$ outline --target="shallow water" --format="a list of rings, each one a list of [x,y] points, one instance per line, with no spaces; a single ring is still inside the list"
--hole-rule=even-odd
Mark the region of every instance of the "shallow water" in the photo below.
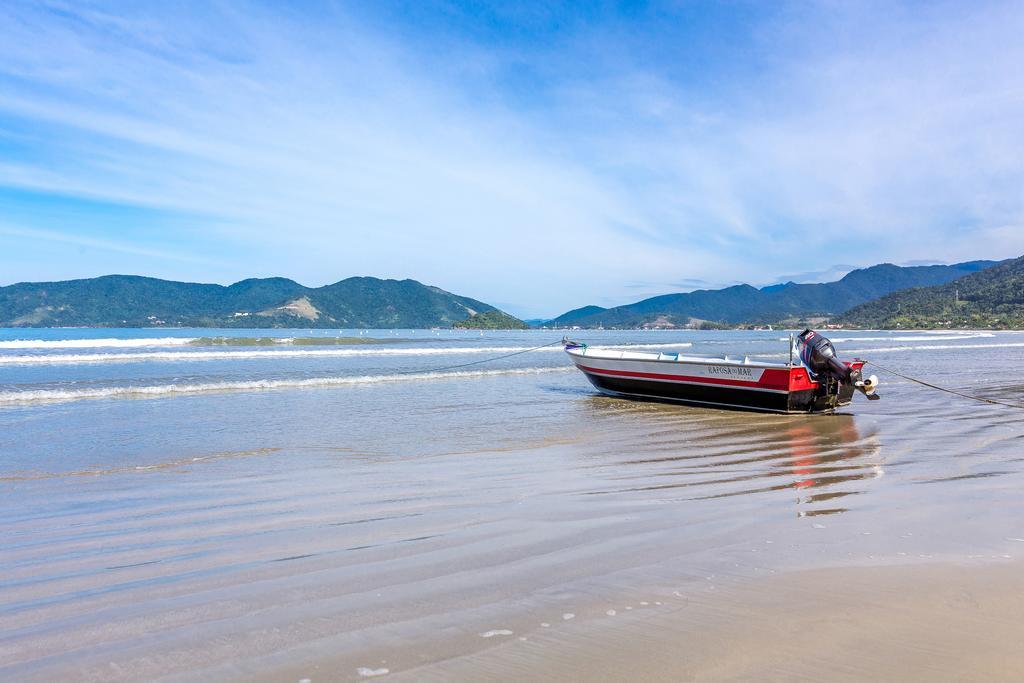
[[[554,332],[141,330],[0,330],[0,531],[0,678],[105,680],[243,678],[345,680],[428,670],[444,679],[445,663],[470,660],[477,677],[537,674],[544,660],[536,634],[558,634],[551,648],[581,648],[594,629],[630,616],[630,638],[644,638],[644,625],[695,592],[731,594],[768,577],[835,567],[1014,563],[1024,548],[1021,496],[1024,431],[1019,410],[967,401],[880,374],[882,401],[860,401],[835,416],[777,416],[632,402],[598,396],[556,347],[476,365],[464,365],[556,341]],[[835,332],[839,355],[862,357],[961,391],[1024,404],[1024,335],[1009,333]],[[580,332],[583,342],[782,359],[788,355],[785,332]],[[196,346],[188,340],[214,336],[359,337],[392,341],[361,345]],[[497,647],[507,669],[489,671],[486,655]],[[514,643],[532,643],[518,661]],[[723,610],[743,610],[723,597]]]

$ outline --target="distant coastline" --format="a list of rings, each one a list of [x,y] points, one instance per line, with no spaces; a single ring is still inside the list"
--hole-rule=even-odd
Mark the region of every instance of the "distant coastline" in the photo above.
[[[837,282],[816,284],[789,283],[756,289],[746,284],[718,290],[699,290],[691,293],[665,295],[610,309],[589,306],[571,311],[543,324],[550,329],[757,329],[815,327],[842,329],[970,329],[1011,330],[1024,329],[1024,257],[999,262],[975,261],[947,266],[900,267],[888,263],[850,272]]]
[[[152,329],[195,328],[260,329],[432,329],[520,330],[534,328],[558,330],[606,329],[613,330],[671,329],[722,330],[815,327],[838,329],[1024,329],[1024,257],[999,262],[977,261],[948,265],[901,267],[886,263],[851,272],[836,282],[809,284],[786,283],[757,289],[749,285],[664,295],[613,308],[585,306],[548,320],[531,320],[531,325],[489,304],[411,280],[386,280],[370,277],[353,277],[320,288],[310,288],[285,278],[248,279],[228,286],[179,282],[137,276],[113,275],[81,280],[16,284],[0,288],[0,328],[129,328]]]
[[[565,313],[545,323],[549,327],[559,328],[652,329],[745,329],[770,326],[820,326],[833,321],[851,309],[888,294],[910,288],[942,285],[995,266],[995,261],[972,261],[950,265],[914,266],[909,267],[884,264],[851,271],[838,281],[809,284],[789,282],[758,288],[745,284],[714,290],[702,290],[657,296],[629,304],[606,309],[598,306],[586,306]],[[852,319],[844,321],[846,326],[857,326],[858,321]]]
[[[358,329],[419,329],[459,327],[474,329],[525,329],[527,324],[489,304],[411,280],[388,280],[370,277],[353,277],[319,288],[310,288],[285,278],[248,279],[228,286],[170,281],[131,275],[110,275],[90,279],[16,284],[0,288],[0,327],[50,328],[65,327],[121,328]]]

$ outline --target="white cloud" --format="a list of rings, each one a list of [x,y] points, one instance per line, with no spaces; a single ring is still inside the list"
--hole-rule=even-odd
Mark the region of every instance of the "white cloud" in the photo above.
[[[207,266],[220,264],[213,260],[196,255],[178,253],[174,251],[144,247],[118,241],[79,236],[59,231],[28,228],[0,223],[0,236],[42,241],[119,253],[135,256],[142,256],[155,259],[200,264]]]

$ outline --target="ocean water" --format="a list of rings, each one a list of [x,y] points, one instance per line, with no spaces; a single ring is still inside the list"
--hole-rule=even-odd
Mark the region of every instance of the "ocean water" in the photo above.
[[[497,647],[522,676],[543,671],[542,635],[558,632],[550,647],[570,650],[592,631],[630,612],[632,638],[643,638],[643,616],[680,608],[688,598],[790,572],[846,567],[1016,562],[1024,549],[1024,411],[965,400],[877,372],[882,401],[856,400],[836,416],[779,416],[626,401],[597,395],[557,345],[489,362],[480,361],[556,342],[561,332],[358,330],[0,330],[0,680],[287,679],[356,680],[380,676],[444,675],[446,662],[471,662],[478,677],[488,677],[486,654]],[[829,334],[843,359],[858,356],[959,391],[1024,405],[1024,335],[1006,332],[841,332]],[[577,331],[577,338],[593,345],[685,350],[686,354],[787,359],[789,332]]]

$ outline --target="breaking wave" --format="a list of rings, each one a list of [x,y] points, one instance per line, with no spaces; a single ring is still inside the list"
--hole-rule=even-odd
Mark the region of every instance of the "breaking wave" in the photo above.
[[[234,359],[266,359],[336,357],[395,356],[434,356],[464,354],[499,354],[529,351],[535,347],[508,346],[502,347],[363,348],[324,349],[240,350],[210,351],[179,351],[128,353],[100,353],[33,355],[0,355],[0,365],[59,364],[72,364],[118,362],[167,361],[171,362]],[[681,348],[693,346],[688,343],[672,344],[644,344],[611,346],[606,348]],[[557,352],[563,349],[559,346],[550,346],[535,351]]]
[[[860,337],[836,337],[828,336],[828,339],[834,343],[886,341],[893,342],[963,340],[979,338],[994,337],[994,334],[985,332],[967,333],[923,332],[921,335],[913,336]],[[788,341],[789,337],[780,337],[779,341]]]
[[[235,381],[182,384],[168,384],[141,386],[102,387],[79,389],[55,389],[0,392],[0,404],[9,404],[74,401],[88,399],[117,398],[140,398],[231,391],[246,391],[364,385],[388,382],[457,379],[510,375],[523,375],[570,371],[576,369],[572,366],[557,366],[468,371],[430,372],[418,373],[294,379]]]
[[[936,350],[979,349],[990,349],[1024,347],[1024,342],[1009,342],[1005,343],[979,344],[912,345],[868,348],[844,348],[839,350],[840,357],[847,360],[858,354],[870,355],[876,353],[903,352],[907,351]],[[750,355],[751,359],[787,358],[788,353],[759,353]]]
[[[195,338],[175,337],[156,338],[121,339],[115,338],[91,339],[55,340],[0,340],[0,349],[65,349],[88,348],[131,348],[186,345],[192,342]]]
[[[844,354],[891,352],[911,351],[920,350],[944,350],[967,349],[984,349],[1005,348],[1024,347],[1024,342],[1015,342],[1013,343],[975,344],[921,345],[903,346],[883,347],[859,349],[843,350]]]
[[[829,337],[830,340],[836,343],[851,342],[882,341],[896,342],[933,341],[948,341],[965,340],[981,338],[990,338],[996,336],[991,333],[972,333],[970,334],[959,334],[945,335],[935,334],[912,336],[872,337],[855,337],[835,338]]]

